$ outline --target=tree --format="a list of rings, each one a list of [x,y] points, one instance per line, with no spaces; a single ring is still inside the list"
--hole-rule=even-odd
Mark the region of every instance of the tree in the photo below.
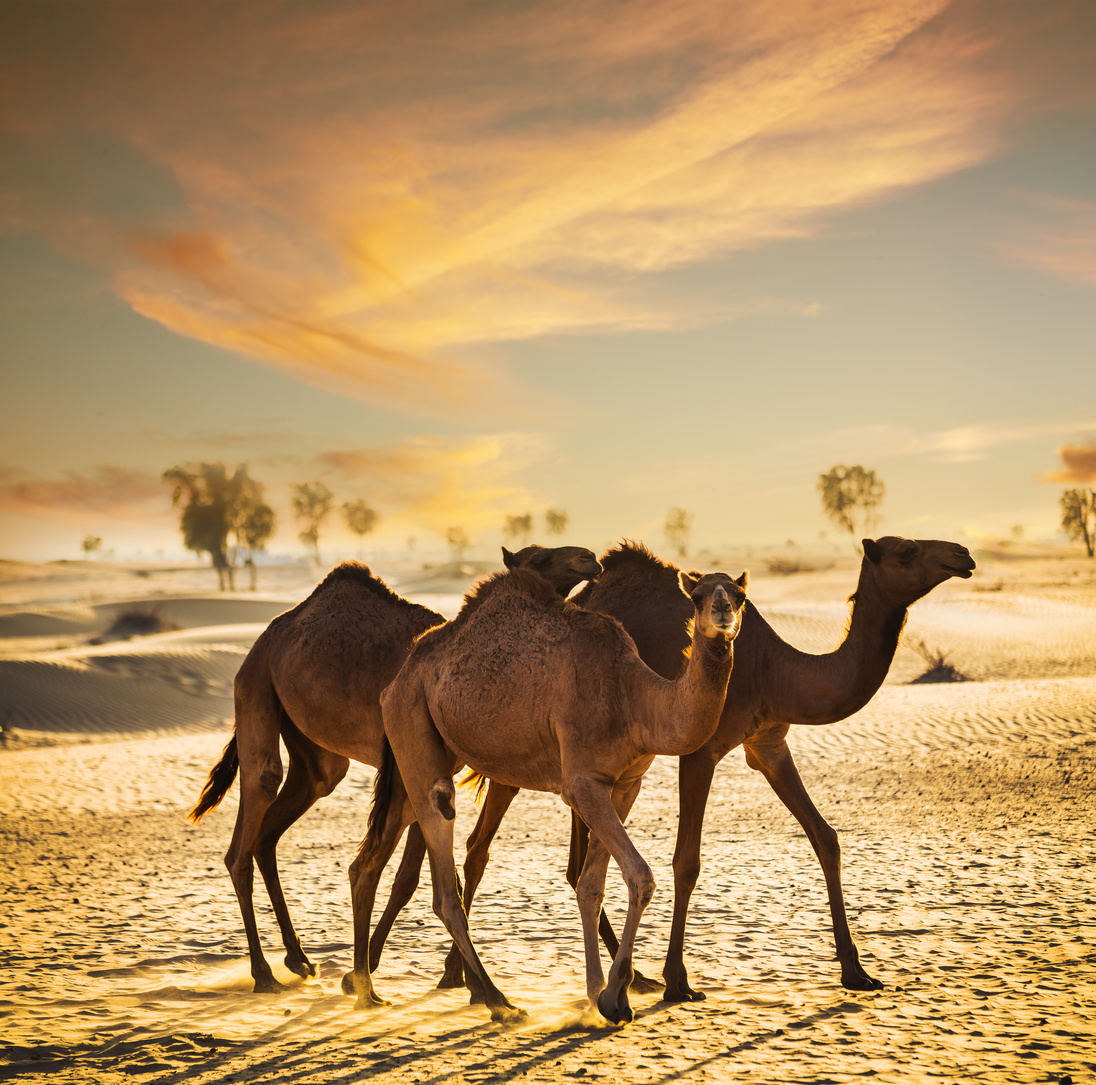
[[[185,547],[197,553],[209,553],[218,577],[221,590],[235,590],[234,577],[237,554],[241,545],[240,529],[250,510],[261,503],[262,486],[249,476],[246,465],[239,465],[230,477],[223,463],[197,465],[189,464],[164,471],[163,480],[175,483],[172,498],[174,507],[183,504],[180,522]],[[234,546],[229,548],[229,535],[234,536]]]
[[[546,528],[547,533],[553,535],[562,535],[566,529],[568,521],[568,515],[564,510],[558,509],[548,509],[545,514]]]
[[[311,483],[294,484],[291,500],[296,518],[307,523],[306,528],[299,533],[298,537],[302,543],[311,549],[316,563],[320,563],[318,544],[320,528],[324,519],[329,515],[334,498],[332,491],[323,483],[318,481]]]
[[[86,557],[90,558],[93,553],[101,549],[102,543],[101,537],[96,536],[89,534],[83,540],[81,546]]]
[[[247,509],[238,527],[238,542],[247,548],[248,554],[245,563],[249,572],[250,590],[254,592],[257,588],[257,571],[254,557],[255,551],[265,549],[266,541],[273,535],[276,525],[276,516],[272,508],[258,499]],[[259,496],[260,499],[262,487],[258,486]]]
[[[451,552],[453,563],[459,565],[463,558],[463,553],[469,544],[469,538],[463,527],[455,526],[447,529],[446,540]]]
[[[876,478],[874,470],[865,470],[861,465],[850,466],[835,466],[828,473],[819,476],[818,485],[824,512],[839,528],[848,532],[854,538],[869,533],[878,520],[876,510],[884,495],[885,489],[884,484]]]
[[[1093,558],[1096,547],[1096,490],[1079,488],[1064,491],[1059,501],[1062,513],[1061,525],[1070,539],[1081,541],[1085,547],[1089,557]]]
[[[685,557],[688,540],[691,530],[693,516],[677,506],[667,511],[664,527],[664,532],[670,546],[676,550],[679,557]]]
[[[533,529],[533,514],[527,513],[519,516],[507,516],[504,527],[504,534],[518,545],[523,546],[527,545]]]
[[[361,559],[364,536],[372,532],[379,519],[379,514],[362,499],[358,499],[352,502],[348,501],[343,504],[342,510],[348,526],[359,538],[359,560]]]

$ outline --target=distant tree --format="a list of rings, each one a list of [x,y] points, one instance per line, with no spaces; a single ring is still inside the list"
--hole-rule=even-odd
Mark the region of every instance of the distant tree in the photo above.
[[[1061,524],[1069,538],[1083,543],[1090,558],[1094,556],[1096,545],[1096,490],[1092,489],[1079,488],[1067,490],[1061,495],[1060,504],[1062,513]]]
[[[81,546],[84,553],[89,559],[94,552],[101,550],[102,542],[101,537],[88,534],[83,540]]]
[[[527,546],[533,530],[533,518],[531,513],[520,515],[508,515],[505,520],[504,533],[517,546]]]
[[[561,535],[565,532],[568,522],[568,515],[564,510],[558,509],[548,509],[545,514],[546,528],[547,533],[553,535]]]
[[[679,557],[685,557],[693,519],[692,515],[679,507],[672,507],[667,513],[664,528],[664,532],[670,546],[675,549]]]
[[[452,559],[455,564],[459,564],[463,559],[463,554],[469,543],[468,535],[461,525],[447,528],[446,537],[447,544],[450,549]]]
[[[345,502],[342,507],[343,514],[351,531],[359,536],[359,549],[358,556],[360,561],[362,556],[364,537],[373,531],[379,519],[379,514],[362,499],[358,499],[352,502]]]
[[[835,466],[828,473],[819,476],[818,485],[824,512],[839,528],[848,532],[853,538],[870,533],[878,518],[876,510],[884,495],[885,489],[884,484],[876,478],[874,470],[865,470],[861,465],[850,466]]]
[[[323,483],[318,482],[294,484],[291,499],[296,518],[305,522],[307,526],[297,535],[301,542],[311,549],[316,563],[320,563],[318,544],[321,524],[331,511],[334,498],[332,491]]]
[[[172,498],[175,507],[182,505],[180,526],[186,548],[199,553],[209,553],[222,590],[235,590],[234,572],[241,541],[240,530],[250,510],[261,502],[262,486],[250,477],[246,465],[239,465],[230,477],[223,463],[177,466],[164,472],[163,480],[174,483]],[[230,534],[234,539],[234,546],[229,547]]]
[[[276,526],[276,515],[270,506],[261,501],[261,486],[256,501],[248,507],[238,526],[237,532],[239,543],[247,549],[247,556],[244,563],[249,572],[250,590],[254,592],[257,588],[257,571],[254,555],[256,551],[264,550],[266,542],[274,533]]]

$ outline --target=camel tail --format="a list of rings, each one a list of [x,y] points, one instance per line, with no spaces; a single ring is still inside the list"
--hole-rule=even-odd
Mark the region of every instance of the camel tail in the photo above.
[[[482,806],[489,782],[488,778],[475,770],[469,769],[459,782],[458,786],[469,789],[476,804]]]
[[[193,823],[199,822],[204,815],[220,803],[235,779],[239,768],[239,761],[236,736],[235,731],[224,749],[221,759],[213,766],[196,805],[187,816],[187,820]]]
[[[366,835],[362,845],[362,851],[376,849],[383,833],[389,809],[393,798],[395,782],[398,776],[398,769],[393,751],[386,736],[382,742],[382,748],[379,768],[374,783],[373,798],[368,818]]]

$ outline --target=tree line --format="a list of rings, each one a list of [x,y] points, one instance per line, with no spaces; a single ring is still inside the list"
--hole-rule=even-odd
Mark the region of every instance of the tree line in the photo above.
[[[246,466],[240,464],[231,475],[223,463],[201,463],[174,467],[164,472],[163,480],[173,484],[172,502],[180,511],[180,528],[186,548],[197,553],[209,553],[222,590],[235,590],[235,573],[240,561],[248,569],[251,591],[256,589],[256,553],[265,549],[277,526],[276,512],[264,500],[265,486],[251,477]],[[291,502],[296,519],[303,524],[297,538],[311,551],[316,563],[320,562],[319,543],[321,527],[334,509],[335,495],[323,482],[304,482],[291,487]],[[349,530],[359,536],[359,553],[364,536],[373,531],[380,515],[363,499],[344,502],[341,508]]]

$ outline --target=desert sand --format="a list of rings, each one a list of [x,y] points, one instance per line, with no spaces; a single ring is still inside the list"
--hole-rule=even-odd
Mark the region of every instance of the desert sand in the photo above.
[[[846,904],[865,968],[886,985],[881,992],[848,992],[839,987],[821,871],[801,830],[736,750],[719,766],[705,824],[704,869],[690,911],[685,961],[706,1002],[671,1006],[654,995],[633,997],[637,1020],[618,1029],[586,1008],[578,910],[566,881],[568,812],[552,795],[522,794],[502,828],[470,920],[474,938],[498,984],[529,1016],[519,1027],[498,1027],[460,991],[434,990],[448,942],[425,885],[397,923],[375,978],[390,1007],[359,1013],[338,985],[352,958],[347,866],[364,831],[373,773],[362,765],[287,834],[278,850],[283,881],[300,938],[321,972],[306,983],[281,970],[281,944],[260,883],[255,887],[261,934],[285,994],[253,995],[237,903],[222,860],[233,826],[236,790],[197,827],[184,820],[231,729],[231,681],[250,644],[271,617],[306,595],[319,577],[303,566],[263,571],[259,593],[216,594],[210,570],[87,563],[40,565],[0,562],[0,910],[0,1077],[52,1082],[325,1083],[606,1079],[615,1082],[1085,1082],[1096,1072],[1096,788],[1096,564],[1083,558],[998,562],[984,560],[971,582],[949,582],[916,604],[887,682],[866,709],[836,726],[793,729],[790,742],[814,801],[842,836]],[[809,652],[827,651],[839,643],[856,574],[852,559],[825,571],[776,576],[751,566],[750,594],[786,639]],[[652,977],[660,974],[673,903],[672,858],[677,808],[675,763],[656,760],[629,823],[660,884],[637,940],[636,966]],[[380,568],[395,588],[449,615],[460,605],[461,578]],[[926,667],[915,644],[946,653],[968,682],[910,684]],[[614,867],[605,904],[619,927],[626,901]],[[477,816],[472,798],[462,792],[457,833],[462,841]],[[163,631],[132,635],[134,612]]]

